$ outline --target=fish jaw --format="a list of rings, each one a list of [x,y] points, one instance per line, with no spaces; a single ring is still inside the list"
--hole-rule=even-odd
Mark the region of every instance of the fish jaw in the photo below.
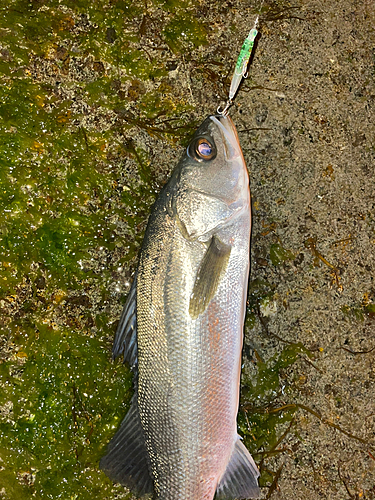
[[[242,152],[239,143],[238,135],[233,120],[228,116],[219,115],[215,116],[211,116],[210,118],[218,127],[221,131],[223,135],[224,142],[225,148],[225,154],[228,161],[230,161],[240,156],[243,158]]]
[[[224,146],[224,150],[227,161],[231,166],[231,169],[233,173],[231,181],[233,186],[232,201],[228,203],[229,208],[233,211],[243,208],[245,210],[249,210],[250,204],[249,177],[242,151],[240,145],[237,131],[233,121],[229,116],[218,115],[210,117],[213,122],[216,123],[222,135]]]

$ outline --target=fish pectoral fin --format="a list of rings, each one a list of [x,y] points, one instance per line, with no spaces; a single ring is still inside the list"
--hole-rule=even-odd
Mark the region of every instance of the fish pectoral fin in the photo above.
[[[108,453],[100,461],[100,467],[112,481],[117,482],[129,488],[134,492],[141,497],[144,495],[153,493],[153,482],[150,470],[150,462],[141,425],[136,397],[136,395],[133,395],[131,406],[119,429],[108,445]]]
[[[196,319],[207,307],[209,303],[214,296],[216,292],[222,275],[225,271],[227,266],[231,250],[231,246],[222,242],[215,236],[213,236],[199,268],[195,281],[192,293],[190,297],[189,312],[192,319]]]
[[[260,474],[256,465],[250,454],[238,436],[230,459],[224,474],[220,481],[216,491],[215,500],[254,499],[260,497],[261,493],[259,488],[257,479]]]
[[[137,275],[135,275],[134,279],[123,310],[120,319],[116,332],[112,352],[113,359],[117,358],[120,354],[124,354],[124,361],[129,363],[130,367],[134,367],[137,363],[137,346],[136,309]]]

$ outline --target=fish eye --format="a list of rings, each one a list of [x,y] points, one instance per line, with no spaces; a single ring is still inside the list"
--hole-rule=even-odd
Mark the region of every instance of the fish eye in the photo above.
[[[199,161],[206,161],[211,160],[216,157],[216,149],[215,144],[211,140],[206,137],[202,137],[195,139],[189,148],[189,155]]]
[[[197,154],[205,158],[213,156],[212,155],[212,146],[207,142],[209,141],[201,140],[197,143],[196,150]]]

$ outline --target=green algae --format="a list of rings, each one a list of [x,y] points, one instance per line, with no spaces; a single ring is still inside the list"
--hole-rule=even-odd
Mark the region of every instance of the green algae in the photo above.
[[[251,395],[256,399],[265,399],[269,403],[279,390],[280,386],[280,372],[294,364],[301,354],[310,355],[310,353],[300,342],[295,344],[290,344],[283,348],[280,353],[274,355],[266,364],[264,361],[258,360],[257,366],[258,372],[255,384],[252,384]]]
[[[249,282],[248,290],[247,313],[245,323],[245,328],[249,330],[254,327],[256,322],[259,317],[260,313],[260,307],[262,303],[270,302],[272,300],[275,287],[265,280],[257,278]]]
[[[299,379],[294,374],[294,366],[300,358],[311,358],[312,354],[302,343],[288,343],[268,360],[262,358],[257,346],[253,346],[256,362],[256,373],[251,376],[243,374],[241,382],[241,399],[238,420],[239,433],[243,438],[246,446],[259,464],[261,474],[259,482],[262,487],[272,484],[277,474],[272,473],[264,464],[267,459],[284,451],[282,442],[292,429],[296,413],[299,409],[298,404],[286,404],[285,400],[295,397],[298,392]],[[247,313],[245,324],[246,331],[250,331],[259,322],[263,331],[268,337],[272,337],[284,343],[283,339],[269,331],[266,321],[262,314],[268,307],[274,299],[275,286],[263,279],[257,278],[249,282],[248,292]],[[278,245],[276,255],[282,254]],[[288,251],[286,256],[291,257]]]
[[[375,303],[371,302],[367,303],[363,303],[359,305],[347,306],[349,305],[342,306],[341,310],[345,316],[353,320],[364,321],[366,318],[371,319],[375,319]]]
[[[197,19],[193,19],[185,14],[178,15],[164,28],[163,33],[166,41],[171,49],[175,52],[179,52],[181,48],[181,45],[191,44],[194,46],[202,45],[207,43],[205,27]]]
[[[149,150],[136,140],[138,132],[175,142],[186,141],[195,125],[187,114],[192,108],[168,81],[168,55],[180,60],[187,49],[206,43],[206,27],[196,15],[192,2],[155,1],[145,4],[130,0],[111,2],[103,0],[37,0],[11,0],[0,7],[0,307],[1,313],[0,392],[0,496],[10,500],[18,498],[125,498],[122,488],[114,485],[98,468],[99,459],[127,410],[132,392],[131,372],[119,362],[110,363],[111,338],[115,328],[109,305],[117,300],[110,288],[123,266],[134,266],[148,215],[157,191]]]
[[[270,250],[270,259],[273,265],[277,266],[287,261],[292,260],[296,257],[295,256],[290,250],[284,248],[281,244],[277,243],[271,245]]]
[[[244,376],[242,382],[242,393],[238,424],[239,430],[247,447],[257,461],[261,460],[261,470],[260,485],[265,486],[272,481],[272,474],[262,465],[265,459],[283,451],[283,448],[277,448],[289,432],[294,421],[295,415],[298,410],[298,405],[288,404],[283,403],[288,394],[294,394],[296,389],[295,382],[289,378],[287,386],[285,382],[285,371],[290,370],[301,356],[311,357],[311,352],[300,343],[289,344],[266,362],[258,357],[257,362],[257,373],[255,379]]]
[[[107,494],[112,486],[98,470],[97,464],[114,430],[118,425],[126,410],[126,403],[131,395],[132,377],[124,367],[109,362],[107,353],[108,345],[100,340],[64,331],[57,331],[43,325],[34,325],[13,331],[12,340],[14,354],[11,359],[0,365],[1,396],[0,405],[12,408],[7,417],[0,420],[0,459],[3,468],[0,472],[0,482],[11,499],[18,491],[26,499],[36,494],[38,498],[72,498],[79,491],[79,498],[92,498],[93,494]],[[23,474],[34,476],[30,484],[23,484],[18,479]]]
[[[124,103],[123,98],[114,89],[114,82],[118,80],[118,67],[125,68],[118,85],[127,80],[125,74],[137,74],[138,81],[160,77],[166,74],[163,60],[148,59],[142,50],[131,45],[142,38],[137,29],[125,30],[126,24],[142,13],[142,8],[134,2],[118,2],[110,6],[103,2],[65,2],[63,10],[59,2],[40,2],[39,8],[23,0],[14,0],[8,9],[1,9],[0,26],[3,42],[6,47],[3,77],[0,83],[0,205],[6,215],[1,221],[3,237],[0,246],[4,261],[8,263],[2,293],[14,293],[22,272],[34,262],[39,261],[60,284],[77,282],[85,277],[79,263],[90,256],[90,249],[102,245],[112,246],[103,233],[100,222],[106,219],[105,207],[94,214],[88,212],[86,204],[93,199],[103,206],[111,196],[111,190],[119,175],[118,169],[109,166],[106,151],[116,132],[116,127],[108,131],[82,127],[82,114],[72,111],[72,99],[60,100],[52,84],[43,84],[27,76],[30,72],[26,70],[11,79],[7,77],[18,70],[20,63],[29,63],[31,57],[37,56],[48,60],[50,53],[63,47],[64,64],[70,57],[89,56],[104,60],[106,64],[93,63],[99,72],[81,77],[73,91],[85,94],[86,104],[112,110]],[[158,92],[148,92],[138,100],[135,113],[125,119],[130,127],[140,127],[149,132],[173,134],[173,130],[151,125],[158,116],[179,116],[191,106]],[[141,180],[149,185],[145,191],[152,192],[151,181],[146,169],[140,169]],[[173,11],[173,19],[181,10],[166,4],[162,7]],[[187,131],[177,122],[176,137]],[[67,88],[78,76],[71,71]],[[155,197],[154,193],[147,197],[149,207]],[[98,164],[107,169],[105,175],[97,169]],[[116,36],[108,38],[108,25]],[[109,241],[115,238],[108,227]],[[118,125],[120,132],[124,126],[120,118]],[[29,233],[36,234],[32,242],[28,237]],[[56,215],[43,219],[52,212]],[[57,66],[62,65],[58,55]]]

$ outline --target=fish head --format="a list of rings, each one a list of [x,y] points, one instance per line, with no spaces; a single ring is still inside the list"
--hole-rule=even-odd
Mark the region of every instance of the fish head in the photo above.
[[[192,239],[204,236],[209,237],[217,227],[224,224],[240,212],[244,210],[249,211],[250,199],[248,173],[239,142],[235,125],[229,116],[216,115],[208,117],[196,131],[178,168],[178,189],[174,200],[175,212],[186,236]]]

